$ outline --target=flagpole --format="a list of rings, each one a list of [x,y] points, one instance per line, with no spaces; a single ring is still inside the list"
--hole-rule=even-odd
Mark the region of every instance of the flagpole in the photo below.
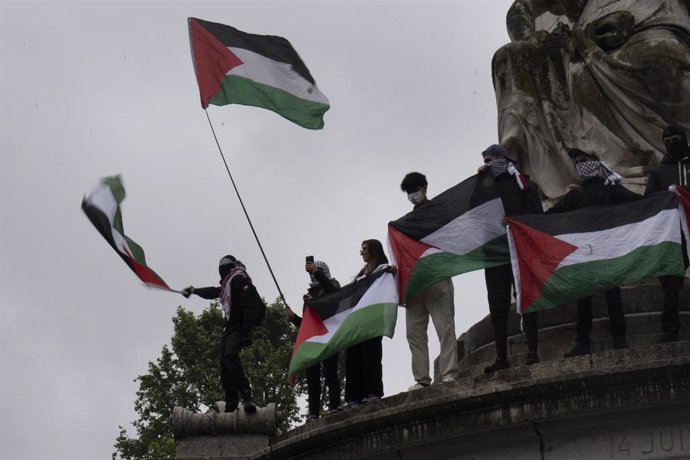
[[[228,164],[223,153],[208,113],[206,109],[203,109],[206,115],[215,141],[224,164],[243,211],[263,257],[276,287],[283,302],[285,308],[288,308],[288,305],[281,289],[274,274],[271,266],[269,262],[255,230],[239,192],[229,168]]]

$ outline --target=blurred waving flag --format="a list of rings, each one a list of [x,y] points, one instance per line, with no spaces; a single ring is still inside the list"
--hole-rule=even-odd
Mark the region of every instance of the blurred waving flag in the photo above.
[[[607,206],[589,207],[569,212],[556,214],[514,216],[508,219],[510,253],[517,294],[518,312],[529,312],[546,309],[615,287],[633,283],[645,278],[666,275],[683,276],[685,271],[681,246],[681,219],[678,196],[669,192],[660,192],[630,203]]]
[[[139,245],[124,234],[120,205],[125,197],[125,192],[120,175],[102,178],[99,184],[89,195],[85,196],[82,202],[82,209],[91,222],[124,261],[147,286],[171,290],[167,284],[152,270],[147,266],[143,249]]]
[[[323,115],[330,108],[329,101],[316,85],[315,81],[308,69],[288,40],[278,36],[250,34],[226,25],[210,22],[195,18],[188,18],[190,42],[194,67],[200,91],[201,103],[204,110],[209,104],[216,105],[238,104],[260,107],[271,110],[303,127],[311,129],[320,129],[324,126]]]
[[[398,298],[394,276],[388,272],[380,271],[372,276],[345,286],[335,293],[310,301],[306,304],[302,321],[296,340],[289,368],[289,378],[293,383],[296,376],[311,366],[344,349],[371,338],[382,336],[393,337],[397,316]]]
[[[388,228],[388,241],[398,269],[398,287],[401,298],[406,300],[426,288],[444,279],[466,272],[510,263],[506,232],[501,222],[504,216],[504,209],[490,173],[479,176],[475,175],[435,197],[398,220],[390,222]]]

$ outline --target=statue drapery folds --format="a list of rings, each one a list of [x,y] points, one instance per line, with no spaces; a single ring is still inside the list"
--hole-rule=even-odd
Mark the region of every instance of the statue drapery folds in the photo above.
[[[667,124],[675,122],[690,129],[690,0],[518,0],[513,3],[507,15],[507,28],[512,41],[497,51],[491,65],[497,101],[499,140],[521,163],[521,168],[537,181],[548,199],[564,195],[567,185],[576,181],[576,174],[566,152],[573,147],[592,152],[624,176],[626,185],[634,189],[643,187],[650,168],[658,163],[665,151],[660,133]]]

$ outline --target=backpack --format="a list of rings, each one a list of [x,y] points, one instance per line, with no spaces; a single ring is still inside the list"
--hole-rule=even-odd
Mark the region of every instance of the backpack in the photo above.
[[[259,294],[255,286],[250,283],[244,288],[245,292],[245,298],[247,302],[246,308],[244,314],[245,328],[252,329],[260,325],[264,319],[267,307],[263,299]]]

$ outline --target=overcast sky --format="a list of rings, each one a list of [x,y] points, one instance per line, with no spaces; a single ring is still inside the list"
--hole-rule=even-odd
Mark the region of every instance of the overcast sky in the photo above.
[[[122,174],[127,193],[123,208],[124,231],[144,248],[149,265],[174,288],[217,283],[217,259],[230,252],[245,262],[261,294],[273,300],[278,294],[239,206],[200,104],[188,43],[187,20],[189,16],[232,25],[246,32],[286,36],[298,51],[331,104],[323,131],[308,131],[266,110],[240,106],[210,107],[208,111],[239,188],[282,290],[297,312],[309,280],[303,268],[305,254],[327,262],[336,278],[345,285],[363,265],[358,252],[362,239],[385,239],[387,223],[412,209],[398,185],[405,173],[416,170],[426,173],[432,197],[476,172],[482,149],[497,141],[496,113],[490,66],[493,52],[508,40],[504,22],[509,0],[247,1],[130,1],[0,0],[0,367],[0,459],[109,459],[119,427],[134,421],[135,377],[143,372],[172,336],[172,317],[178,304],[199,313],[209,302],[144,287],[95,230],[80,210],[81,197],[103,176]],[[386,395],[397,394],[413,383],[406,340],[404,313],[401,309],[394,339],[384,339],[384,383]],[[458,336],[488,313],[482,271],[455,277],[456,329]],[[438,339],[430,328],[431,360],[438,352]]]

